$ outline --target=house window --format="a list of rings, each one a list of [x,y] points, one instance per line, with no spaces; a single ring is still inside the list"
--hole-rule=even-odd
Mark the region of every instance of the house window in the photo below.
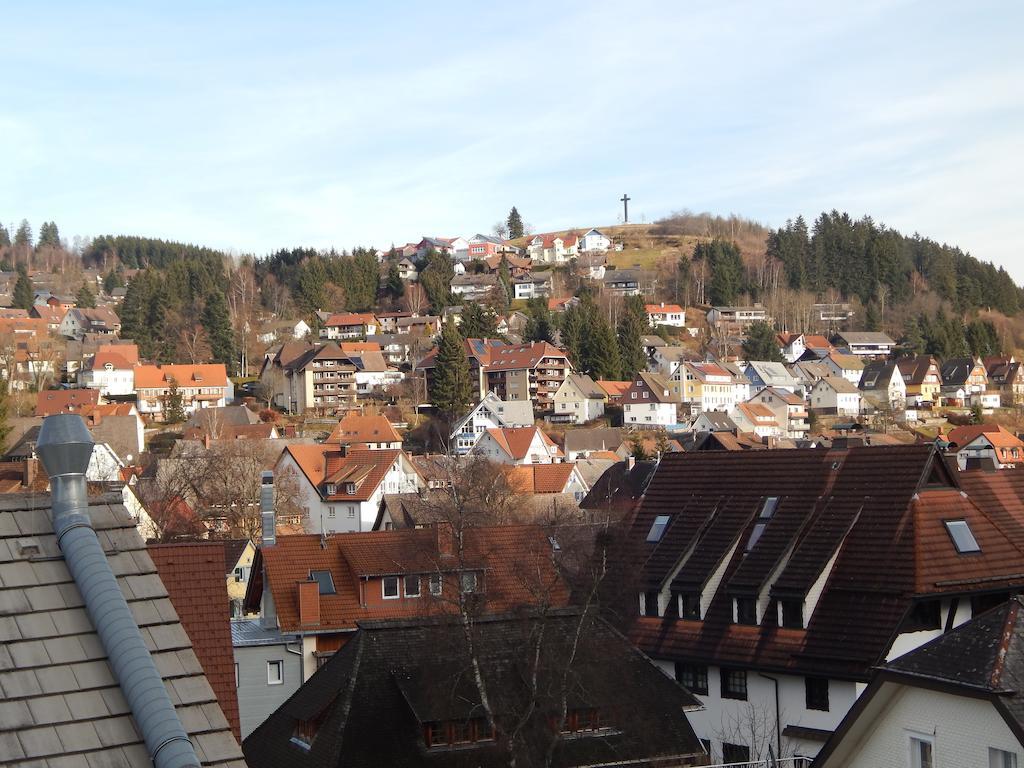
[[[347,507],[348,517],[350,519],[355,517],[355,507],[351,505]]]
[[[748,746],[725,742],[723,742],[723,761],[728,764],[735,763],[744,763],[750,761],[750,750]]]
[[[346,494],[350,495],[354,495],[356,491],[356,487],[355,483],[350,482],[345,484],[345,490]]]
[[[734,699],[747,701],[747,675],[745,670],[735,670],[722,668],[721,673],[721,694],[722,698]]]
[[[432,574],[429,578],[429,590],[431,595],[438,596],[442,594],[443,582],[440,574]]]
[[[782,627],[786,628],[803,629],[803,605],[801,600],[781,600]]]
[[[988,751],[989,755],[989,768],[1017,768],[1018,764],[1017,753],[990,747]]]
[[[704,695],[708,695],[708,673],[707,666],[703,665],[691,664],[675,662],[675,679],[692,693]]]
[[[314,720],[297,720],[294,732],[291,741],[308,751],[314,741],[318,728],[318,722]]]
[[[233,574],[234,572],[234,581],[237,583],[244,581],[244,568],[240,567],[234,569]]]
[[[829,682],[827,678],[806,677],[805,680],[805,698],[806,708],[810,710],[829,711]]]
[[[310,571],[310,579],[317,582],[319,586],[319,595],[332,595],[336,593],[332,575],[329,570]]]
[[[961,554],[977,553],[981,551],[979,546],[967,521],[962,520],[950,520],[944,521],[944,524],[957,552]]]
[[[336,516],[336,508],[332,506],[328,508],[328,518],[333,520]]]
[[[756,599],[751,597],[739,597],[735,599],[736,623],[744,625],[757,625],[756,604]]]
[[[326,495],[334,495],[336,491],[336,487],[335,484],[330,484],[330,483],[326,485]]]
[[[419,597],[421,593],[420,578],[419,576],[411,575],[404,578],[404,593],[405,597]]]
[[[700,603],[700,598],[698,594],[680,594],[681,609],[681,618],[689,620],[701,620]]]
[[[644,592],[644,616],[653,617],[659,616],[659,592],[656,590]]]
[[[463,572],[460,576],[460,583],[462,594],[470,594],[476,592],[478,586],[477,573],[469,571],[471,572]]]
[[[399,596],[399,576],[387,576],[382,579],[382,593],[384,599],[397,599]]]
[[[652,543],[660,541],[670,520],[670,516],[666,515],[658,515],[654,519],[646,539],[647,543]]]
[[[267,662],[267,681],[268,685],[279,685],[283,683],[283,660],[272,660]]]
[[[915,603],[903,624],[900,631],[909,632],[941,629],[942,625],[941,614],[941,604],[939,600],[923,600]]]
[[[932,738],[924,735],[911,735],[909,738],[910,756],[910,768],[934,768],[933,743]]]

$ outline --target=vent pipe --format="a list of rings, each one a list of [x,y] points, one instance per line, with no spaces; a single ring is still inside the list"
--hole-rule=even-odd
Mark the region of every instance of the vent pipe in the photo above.
[[[35,447],[51,482],[53,527],[68,569],[82,595],[87,612],[96,630],[118,683],[127,701],[155,768],[199,768],[200,762],[175,710],[164,684],[111,569],[89,518],[85,473],[92,453],[94,442],[82,418],[75,414],[59,414],[45,418]]]
[[[261,474],[260,499],[260,506],[262,526],[262,546],[267,547],[276,545],[276,522],[274,508],[274,479],[273,472],[264,470]]]

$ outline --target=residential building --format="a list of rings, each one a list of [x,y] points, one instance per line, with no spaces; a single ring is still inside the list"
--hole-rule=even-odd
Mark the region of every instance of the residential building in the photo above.
[[[126,397],[135,394],[134,368],[139,364],[138,347],[134,344],[118,344],[116,345],[100,345],[91,360],[85,364],[78,374],[79,387],[97,389],[104,398],[115,397]]]
[[[737,426],[727,413],[720,411],[703,411],[695,417],[689,426],[689,430],[696,433],[703,432],[736,432]]]
[[[507,251],[511,246],[505,241],[497,237],[478,233],[467,240],[468,244],[467,257],[470,259],[485,260],[495,256],[499,256]]]
[[[403,258],[397,262],[397,267],[400,279],[406,282],[416,282],[418,279],[418,271],[415,264],[408,258]]]
[[[819,360],[825,357],[835,349],[834,347],[825,336],[812,334],[802,334],[805,351],[802,357],[805,360]]]
[[[565,234],[552,233],[535,235],[527,242],[526,251],[528,256],[535,262],[550,263],[564,263],[575,257],[579,251],[579,241],[576,233],[570,232]]]
[[[451,238],[429,237],[423,237],[415,247],[415,254],[418,259],[422,260],[432,251],[450,256],[461,260],[465,260],[464,252],[468,251],[468,243],[465,238],[459,237]]]
[[[920,766],[942,767],[981,766],[992,768],[1013,768],[1024,761],[1024,650],[1024,598],[1017,596],[879,668],[863,694],[819,753],[814,765],[818,768],[870,768],[886,764]]]
[[[286,488],[293,504],[302,510],[303,526],[306,531],[320,534],[371,530],[384,493],[412,493],[425,484],[409,457],[401,450],[390,449],[380,450],[351,449],[346,445],[324,444],[292,444],[285,447],[274,468],[275,485]]]
[[[612,247],[612,240],[607,236],[596,229],[591,229],[579,237],[579,244],[578,248],[581,253],[609,251]]]
[[[567,375],[553,396],[554,411],[549,418],[552,423],[583,424],[600,417],[604,414],[604,406],[607,395],[589,375],[576,373]]]
[[[495,339],[466,339],[464,342],[467,359],[469,363],[471,381],[475,382],[476,397],[483,398],[491,387],[487,374],[487,370],[491,360],[492,350],[509,347],[503,341]],[[416,371],[424,373],[426,390],[431,388],[433,371],[436,365],[437,347],[435,346],[426,356],[416,364]],[[514,388],[515,397],[503,399],[531,400],[527,394],[530,389],[527,383]],[[520,374],[516,372],[513,376],[518,384]]]
[[[864,398],[869,398],[873,407],[890,408],[896,410],[902,410],[906,404],[906,384],[895,361],[888,360],[875,360],[866,365],[862,374],[859,387]]]
[[[544,412],[552,409],[554,396],[565,379],[573,371],[567,353],[547,342],[537,341],[518,345],[491,345],[484,371],[488,388],[504,400],[530,400],[536,412]]]
[[[954,393],[961,390],[969,396],[975,394],[980,394],[986,391],[988,384],[987,372],[981,360],[967,357],[953,358],[944,361],[941,368],[942,386],[943,393]]]
[[[731,373],[715,363],[701,363],[686,361],[679,366],[670,378],[674,391],[683,403],[689,404],[691,412],[720,411],[727,412],[737,404],[737,392]]]
[[[99,400],[99,391],[82,389],[74,390],[46,390],[38,392],[36,396],[35,416],[42,417],[63,413],[76,413],[88,406],[95,406]]]
[[[139,365],[134,368],[135,388],[139,413],[163,421],[168,400],[173,385],[182,399],[182,408],[186,416],[201,408],[223,407],[234,400],[234,387],[228,377],[225,364],[207,364],[197,365],[181,364],[177,365]]]
[[[938,362],[933,356],[902,357],[896,362],[905,384],[907,404],[918,405],[937,402],[941,393],[942,379]]]
[[[643,294],[643,275],[639,269],[608,269],[604,275],[603,284],[605,290],[612,294],[624,296]]]
[[[850,320],[854,317],[855,313],[850,304],[846,303],[817,303],[812,305],[812,311],[818,323],[827,326],[846,322]]]
[[[788,420],[780,422],[775,411],[760,402],[753,401],[738,404],[734,410],[730,411],[731,418],[735,425],[736,433],[744,432],[752,434],[761,439],[786,437]]]
[[[319,334],[320,338],[325,340],[364,339],[368,335],[372,335],[378,333],[378,321],[372,313],[335,313],[329,317],[320,329]]]
[[[822,361],[831,371],[833,375],[843,377],[855,385],[859,385],[864,373],[865,363],[861,357],[835,352],[829,353]]]
[[[604,453],[616,451],[623,441],[626,433],[620,428],[600,427],[602,428],[577,429],[567,430],[565,434],[564,445],[566,460],[572,462],[587,458],[595,453]]]
[[[248,583],[252,573],[252,564],[255,556],[256,546],[249,538],[231,539],[223,541],[225,569],[225,579],[232,618],[240,618],[244,615],[243,604]]]
[[[548,309],[552,312],[563,312],[572,307],[579,306],[580,300],[574,296],[562,298],[548,298]]]
[[[674,327],[685,327],[685,312],[682,307],[676,304],[668,304],[662,302],[658,304],[645,304],[645,310],[649,324],[652,328],[660,325],[664,325]]]
[[[751,384],[752,391],[756,392],[769,387],[787,391],[794,394],[802,391],[801,383],[782,363],[765,361],[749,361],[744,371]]]
[[[607,263],[608,259],[606,253],[602,252],[590,252],[586,253],[582,253],[577,257],[576,264],[576,274],[584,279],[602,281],[607,273]]]
[[[60,333],[61,324],[68,310],[59,305],[41,304],[34,304],[28,313],[29,317],[45,320],[48,332],[55,335]]]
[[[317,344],[290,342],[267,352],[259,376],[261,384],[269,391],[272,404],[291,413],[303,413],[310,411],[321,413],[338,413],[354,406],[357,398],[356,368],[349,355],[336,343]]]
[[[635,621],[628,634],[638,647],[700,698],[706,708],[690,715],[697,735],[710,741],[713,760],[722,760],[727,742],[749,751],[727,751],[742,760],[764,758],[769,743],[777,754],[813,756],[855,703],[877,664],[920,646],[1020,590],[1024,511],[1020,498],[996,492],[993,480],[1008,473],[954,473],[930,445],[748,452],[706,451],[666,454],[641,499],[628,539],[641,549],[628,562],[638,581]],[[759,722],[745,719],[750,711],[768,713]]]
[[[144,440],[145,424],[134,403],[110,403],[112,404],[82,405],[77,411],[85,421],[97,444],[106,444],[124,464],[129,465],[140,459],[144,449]]]
[[[693,696],[653,668],[649,661],[601,619],[556,611],[553,616],[487,617],[474,621],[474,652],[456,621],[368,621],[285,706],[244,741],[249,768],[333,766],[498,766],[514,764],[504,734],[525,727],[530,736],[513,748],[516,765],[584,766],[611,765],[667,765],[663,757],[670,754],[672,766],[706,765],[706,755],[687,720],[687,710],[697,705]],[[510,678],[531,667],[530,649],[544,662],[537,666],[536,687],[544,696],[531,696]],[[482,678],[489,681],[486,701],[498,733],[486,718],[480,689],[460,673],[473,658]],[[575,689],[586,692],[585,696],[568,695],[568,708],[560,715],[567,671]]]
[[[861,409],[861,393],[858,387],[843,378],[835,376],[830,376],[821,379],[812,387],[809,394],[810,408],[815,412],[845,416],[859,416]]]
[[[623,424],[646,427],[671,426],[679,423],[679,406],[682,401],[672,382],[659,374],[639,372],[623,396]]]
[[[892,352],[896,343],[886,334],[882,332],[866,331],[844,331],[839,333],[838,337],[842,344],[850,354],[862,357],[888,357]]]
[[[379,450],[397,450],[402,448],[402,438],[388,419],[382,414],[363,414],[351,412],[343,416],[324,443],[350,446],[354,449]]]
[[[1024,463],[1024,443],[1015,435],[998,424],[979,424],[958,427],[950,431],[947,437],[949,442],[948,451],[956,454],[958,464],[961,470],[973,463],[988,459],[996,468],[1005,469],[1014,467],[1020,463]]]
[[[822,379],[828,377],[840,377],[823,361],[816,360],[812,361],[806,360],[792,364],[789,368],[790,372],[798,382],[801,389],[806,392],[810,392],[814,385]],[[856,382],[847,382],[853,384],[856,388]]]
[[[753,403],[759,403],[772,411],[779,426],[784,429],[784,436],[795,439],[804,438],[809,430],[807,406],[803,398],[793,394],[787,390],[769,387],[756,393],[748,402]]]
[[[544,273],[529,273],[512,279],[513,299],[530,299],[536,297],[546,297],[550,295],[552,288],[552,278],[550,272]]]
[[[304,680],[301,638],[296,635],[281,632],[276,626],[266,626],[258,619],[235,619],[230,623],[237,681],[241,733],[243,740],[263,723],[297,691]]]
[[[366,341],[378,345],[382,355],[389,366],[411,365],[415,358],[415,350],[420,348],[425,342],[410,334],[402,333],[392,333],[390,334],[381,334],[368,336]]]
[[[1020,363],[1012,357],[995,359],[990,363],[986,360],[986,369],[990,387],[999,393],[1002,407],[1009,407],[1024,404],[1024,372]]]
[[[263,577],[250,580],[245,610],[260,613],[262,625],[299,637],[303,678],[307,681],[330,656],[352,640],[359,624],[374,619],[420,620],[457,611],[459,594],[476,594],[486,612],[500,612],[542,601],[552,609],[566,605],[570,593],[556,570],[548,529],[530,525],[470,526],[461,531],[461,549],[451,525],[442,523],[431,527],[375,531],[345,536],[289,535],[263,541],[252,566]]]
[[[94,334],[106,336],[115,336],[120,333],[121,325],[119,318],[109,307],[83,308],[74,307],[68,310],[61,321],[59,331],[62,336],[75,339],[81,339],[87,334]]]
[[[713,307],[707,314],[707,320],[708,324],[721,331],[732,334],[737,333],[742,334],[751,323],[760,321],[765,322],[771,322],[766,309],[758,304],[751,306],[725,306]]]
[[[570,462],[561,463],[516,465],[509,469],[507,475],[510,487],[527,496],[559,496],[562,503],[557,505],[560,511],[565,511],[568,506],[577,506],[587,494],[589,487],[576,463]]]
[[[495,292],[503,289],[500,283],[500,279],[497,274],[479,273],[469,273],[465,274],[457,274],[451,279],[451,293],[465,301],[480,301],[491,297]]]
[[[783,357],[787,363],[793,363],[800,359],[806,353],[806,347],[803,333],[780,332],[776,334],[777,343]]]
[[[6,766],[53,765],[100,765],[147,766],[153,764],[137,719],[131,715],[132,687],[162,681],[173,701],[172,718],[164,721],[164,733],[178,733],[177,719],[194,746],[198,760],[193,765],[245,768],[242,753],[195,646],[205,638],[190,637],[168,598],[168,591],[132,520],[116,494],[86,495],[85,526],[79,525],[59,543],[51,519],[51,496],[36,493],[7,495],[0,511],[0,604],[4,605],[0,682],[4,694],[0,703],[0,763]],[[99,608],[85,604],[96,591],[96,578],[111,579],[128,598],[120,626],[148,640],[138,656],[130,640],[116,647],[105,646],[92,617]],[[196,608],[210,611],[208,628],[226,616],[226,596],[219,590]],[[96,550],[88,568],[93,580],[87,585],[81,571],[69,568],[70,559],[81,557],[91,541]],[[119,663],[114,655],[130,652],[137,661],[132,670]],[[114,615],[116,601],[107,590],[103,616]],[[139,679],[151,658],[158,671],[155,678]],[[117,542],[116,548],[99,545],[97,535],[104,542]],[[225,605],[214,608],[218,596]],[[150,711],[162,711],[159,702]],[[114,668],[125,676],[118,680]]]
[[[424,315],[426,316],[403,317],[398,319],[396,325],[398,334],[406,334],[416,337],[432,339],[440,333],[441,327],[441,318],[438,316]]]
[[[471,452],[482,434],[489,429],[505,427],[528,427],[533,425],[534,419],[533,409],[529,401],[514,400],[504,401],[492,392],[488,391],[470,411],[454,425],[449,440],[453,441],[452,448],[456,456],[464,456]]]
[[[622,406],[623,399],[632,384],[631,381],[596,380],[596,384],[607,394],[606,404]]]
[[[693,351],[683,346],[663,345],[654,348],[653,361],[658,372],[667,377],[673,376],[685,361],[695,361],[699,358]]]
[[[270,344],[281,341],[292,340],[301,340],[307,338],[313,330],[304,319],[294,320],[285,319],[272,322],[264,326],[263,331],[256,339],[264,344]]]
[[[472,455],[481,456],[500,464],[524,465],[533,464],[548,464],[562,461],[564,455],[555,443],[541,430],[535,426],[527,427],[510,427],[488,428],[480,437],[471,451]]]

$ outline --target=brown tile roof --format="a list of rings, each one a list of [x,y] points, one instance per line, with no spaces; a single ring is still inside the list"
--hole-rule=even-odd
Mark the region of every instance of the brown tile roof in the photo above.
[[[308,581],[312,570],[331,570],[337,594],[320,596],[321,629],[354,629],[357,621],[414,616],[453,610],[452,601],[402,600],[369,606],[360,594],[361,577],[408,574],[450,573],[459,569],[457,558],[439,553],[438,536],[452,536],[450,527],[411,529],[333,535],[322,540],[317,534],[279,537],[275,546],[261,548],[252,567],[255,575],[264,561],[282,632],[296,631],[300,628],[297,583]],[[520,605],[532,604],[540,593],[555,606],[568,604],[569,591],[553,565],[547,531],[539,526],[511,525],[465,528],[463,568],[484,569],[487,611],[504,611]],[[263,579],[252,579],[246,601],[249,606],[258,603]]]
[[[1017,448],[1024,450],[1024,443],[1014,435],[998,424],[981,424],[979,425],[969,425],[957,427],[949,432],[948,437],[949,441],[959,447],[963,447],[983,435],[996,447]]]
[[[324,324],[327,327],[339,326],[337,327],[360,325],[376,325],[376,317],[371,313],[337,313],[331,315]]]
[[[108,362],[116,369],[125,370],[139,364],[138,346],[134,344],[119,344],[117,345],[100,345],[88,367],[93,370],[102,369]]]
[[[77,412],[87,406],[94,406],[98,403],[99,395],[99,390],[91,389],[72,389],[70,390],[44,390],[37,393],[35,415],[43,417],[60,413]]]
[[[230,627],[230,612],[225,582],[225,548],[223,542],[192,542],[154,545],[147,547],[176,612],[190,638],[197,657],[236,738],[241,739],[238,704],[235,683],[233,648]]]
[[[487,432],[509,456],[516,460],[521,460],[527,456],[535,435],[539,434],[543,444],[548,447],[555,447],[555,445],[547,435],[537,427],[510,427],[488,428]]]
[[[4,606],[0,627],[0,765],[76,765],[147,766],[152,764],[78,590],[67,569],[53,531],[47,494],[0,497],[0,605]],[[245,768],[242,753],[151,558],[119,496],[89,497],[89,517],[185,728],[203,765]],[[33,556],[24,546],[38,546],[39,556]],[[218,575],[218,589],[224,590],[223,574]]]
[[[284,451],[290,454],[311,484],[323,493],[322,486],[329,481],[339,483],[336,494],[327,498],[342,500],[365,501],[371,497],[391,466],[404,453],[399,449],[371,450],[355,449],[345,452],[333,445],[325,444],[311,445],[288,445]],[[339,484],[346,481],[356,482],[355,494],[346,494]]]
[[[486,370],[495,371],[535,368],[544,357],[559,357],[567,360],[566,352],[546,342],[532,342],[528,344],[516,345],[505,345],[491,348],[489,364]]]
[[[509,471],[510,485],[521,492],[546,494],[555,493],[563,493],[571,477],[575,467],[575,463],[559,463],[555,464],[525,465],[512,467]]]
[[[402,438],[385,416],[378,414],[372,414],[364,415],[356,413],[349,413],[341,419],[325,442],[330,443],[358,444],[388,442],[402,443]]]
[[[173,378],[181,388],[194,387],[198,385],[213,387],[224,387],[228,382],[227,372],[224,363],[195,365],[187,364],[171,364],[159,366],[153,365],[140,365],[135,367],[135,385],[137,389],[162,389],[169,386],[169,382]]]

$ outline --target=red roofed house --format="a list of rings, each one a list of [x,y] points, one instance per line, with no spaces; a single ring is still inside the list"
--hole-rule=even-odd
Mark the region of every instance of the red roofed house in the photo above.
[[[126,396],[135,393],[135,382],[134,369],[139,363],[138,347],[134,344],[100,344],[92,359],[78,373],[79,386],[98,389],[103,396]]]
[[[509,470],[509,481],[511,486],[521,493],[534,494],[573,494],[577,503],[581,501],[590,489],[574,461],[553,464],[516,465]]]
[[[413,493],[426,485],[408,456],[400,449],[371,450],[350,448],[346,445],[324,444],[287,446],[275,465],[274,471],[279,494],[284,487],[296,506],[303,510],[303,523],[306,532],[325,533],[363,531],[371,530],[384,494]]]
[[[517,427],[489,428],[481,436],[472,450],[471,454],[485,457],[498,463],[519,465],[540,464],[550,464],[561,460],[563,455],[558,446],[537,427]]]
[[[598,380],[595,382],[606,394],[608,403],[621,405],[624,394],[628,391],[633,382],[627,381]]]
[[[679,305],[662,302],[659,304],[645,304],[645,310],[648,318],[649,326],[654,327],[661,325],[680,327],[685,327],[685,311]]]
[[[246,611],[260,610],[263,624],[276,626],[281,632],[299,635],[302,645],[303,673],[306,680],[357,630],[357,622],[374,619],[420,618],[456,610],[459,593],[479,595],[486,612],[504,612],[541,601],[555,607],[568,605],[569,593],[555,566],[547,530],[538,526],[518,525],[467,528],[463,531],[461,555],[452,527],[442,524],[431,528],[365,532],[358,535],[334,536],[299,535],[278,537],[258,550],[246,597]]]
[[[531,400],[536,411],[545,411],[553,409],[553,398],[568,374],[572,372],[572,366],[566,353],[560,349],[546,342],[539,341],[518,345],[504,345],[492,347],[485,368],[488,389],[495,392],[502,400]]]
[[[44,417],[61,413],[75,413],[87,406],[95,406],[98,402],[100,393],[96,390],[75,389],[71,390],[44,390],[37,393],[37,399],[35,413],[36,417]]]
[[[196,365],[187,364],[173,365],[140,365],[135,367],[135,387],[138,409],[141,414],[149,414],[158,420],[163,420],[165,406],[173,381],[182,397],[183,408],[187,416],[200,408],[223,407],[233,401],[233,385],[228,378],[225,364],[220,363]]]
[[[34,304],[29,311],[29,316],[31,317],[45,320],[50,333],[57,334],[67,310],[59,305],[55,306],[48,304]]]
[[[579,251],[579,242],[575,231],[564,234],[553,233],[536,235],[527,243],[527,253],[535,262],[554,263],[564,263],[577,255]]]
[[[380,414],[365,415],[354,412],[350,412],[339,421],[325,442],[332,444],[347,445],[353,448],[362,448],[370,450],[395,449],[402,449],[402,438],[386,417]]]
[[[330,316],[324,324],[319,333],[321,339],[337,340],[342,339],[354,339],[377,333],[378,323],[374,315],[370,313],[335,313]]]
[[[955,451],[961,469],[967,466],[969,460],[991,459],[999,469],[1006,469],[1024,461],[1024,442],[998,424],[965,425],[951,430],[948,436],[951,451]]]

